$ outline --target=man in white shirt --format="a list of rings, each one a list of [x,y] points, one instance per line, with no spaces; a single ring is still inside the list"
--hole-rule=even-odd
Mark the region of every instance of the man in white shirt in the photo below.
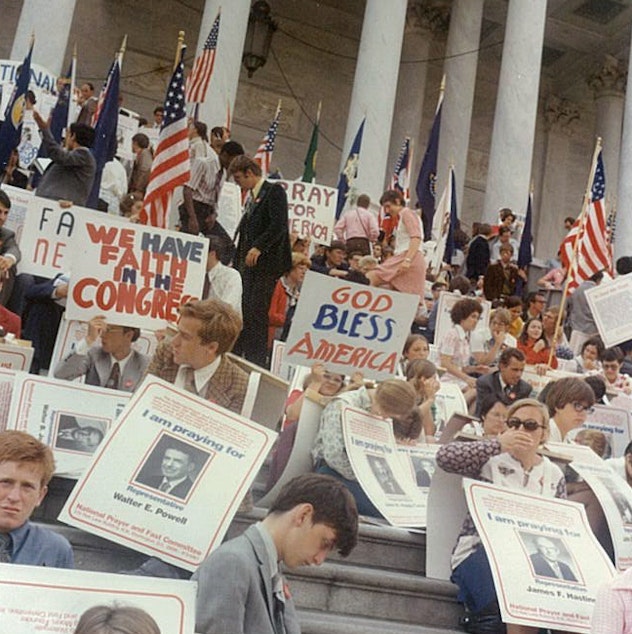
[[[223,264],[221,260],[226,246],[223,239],[212,234],[209,238],[209,249],[207,263],[207,272],[204,284],[203,299],[219,299],[230,305],[241,317],[242,309],[242,281],[241,276],[237,270]]]

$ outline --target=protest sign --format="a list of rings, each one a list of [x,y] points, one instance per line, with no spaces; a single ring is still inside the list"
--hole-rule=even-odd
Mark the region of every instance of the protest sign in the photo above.
[[[33,348],[29,345],[20,345],[16,343],[2,343],[0,346],[0,368],[18,371],[23,371],[28,372],[30,368],[34,352]]]
[[[447,332],[454,326],[450,316],[450,312],[456,303],[465,298],[460,293],[440,292],[438,302],[436,324],[434,339],[435,345],[440,346],[442,340]],[[475,331],[485,332],[488,327],[491,308],[491,302],[484,300],[480,302],[482,310],[481,317],[478,322]]]
[[[111,432],[95,453],[93,461],[71,493],[59,519],[78,528],[192,571],[197,568],[213,548],[219,545],[241,501],[246,494],[276,437],[274,432],[153,376],[149,375],[135,393]]]
[[[22,255],[20,265],[20,272],[51,278],[60,273],[68,273],[71,269],[71,245],[78,239],[85,239],[85,237],[78,238],[79,228],[89,222],[97,222],[110,226],[129,226],[129,220],[74,205],[68,208],[61,208],[57,201],[32,196],[30,199],[19,244]],[[90,259],[97,258],[94,247],[90,255]]]
[[[74,478],[78,477],[89,463],[92,455],[130,398],[128,393],[25,373],[16,373],[10,412],[7,427],[27,432],[51,447],[55,457],[57,475]]]
[[[9,197],[11,204],[10,212],[3,226],[16,234],[16,240],[20,243],[28,207],[33,196],[33,192],[7,185],[3,185],[2,188]],[[22,272],[19,263],[17,268]]]
[[[579,443],[584,444],[585,430],[595,430],[603,433],[605,438],[606,446],[601,458],[605,459],[623,456],[624,451],[631,439],[630,414],[627,410],[603,405],[596,405],[588,416],[581,428],[571,430],[568,434],[568,439]]]
[[[583,378],[584,375],[560,370],[547,370],[545,374],[541,375],[536,371],[536,367],[532,365],[526,365],[521,378],[532,386],[533,391],[532,395],[537,396],[549,382],[568,377]]]
[[[4,369],[0,368],[0,431],[6,430],[6,424],[9,418],[10,409],[16,372],[12,370]]]
[[[632,310],[632,274],[617,277],[613,282],[606,282],[587,290],[585,295],[600,335],[606,348],[612,347],[624,341],[632,339],[632,322],[629,317]]]
[[[285,348],[285,362],[311,366],[318,361],[325,363],[330,370],[348,375],[358,370],[373,378],[389,378],[395,374],[398,361],[419,302],[419,296],[369,287],[313,272],[307,271]]]
[[[31,63],[31,75],[29,89],[34,92],[37,102],[37,108],[44,119],[48,118],[51,108],[56,102],[56,96],[52,94],[56,91],[57,76],[44,67],[35,63]],[[0,120],[4,120],[6,108],[12,96],[18,74],[18,69],[23,65],[23,59],[17,60],[1,59],[0,64]]]
[[[116,153],[119,158],[128,161],[133,161],[135,158],[132,148],[132,139],[135,134],[139,132],[139,117],[138,113],[122,108],[119,111],[117,125],[117,148]]]
[[[426,526],[426,506],[425,501],[412,478],[410,471],[406,469],[398,455],[391,422],[376,417],[364,411],[349,407],[342,407],[342,418],[345,446],[347,454],[357,480],[371,501],[384,517],[394,526],[417,527]]]
[[[439,448],[439,444],[419,444],[415,445],[397,445],[398,454],[403,462],[403,467],[409,471],[413,480],[421,490],[423,496],[427,496],[433,476],[437,468],[436,463],[436,453]]]
[[[154,330],[177,320],[179,306],[189,300],[199,298],[202,294],[208,251],[208,238],[133,224],[113,224],[92,219],[77,225],[69,251],[73,261],[67,303],[66,318],[86,321],[97,315],[104,315],[111,323]]]
[[[620,572],[632,566],[632,490],[625,480],[614,473],[611,468],[604,463],[598,464],[590,464],[573,461],[570,466],[590,487],[599,501],[605,515],[614,549],[616,567]]]
[[[241,202],[241,188],[234,183],[226,181],[222,186],[217,206],[217,220],[232,239],[235,234],[241,218],[242,213]]]
[[[448,422],[454,414],[468,414],[468,409],[466,401],[462,391],[458,385],[451,383],[440,382],[440,387],[435,396],[435,406],[436,410],[435,419],[435,437],[440,438]]]
[[[88,323],[74,320],[62,319],[60,325],[54,347],[50,363],[49,376],[54,376],[55,369],[60,362],[74,352],[76,345],[86,336],[88,329]],[[133,349],[144,355],[151,357],[156,349],[158,342],[154,333],[150,331],[143,330],[137,340],[131,344]],[[83,375],[74,379],[77,382],[84,382],[85,376]],[[96,346],[102,345],[100,339],[97,339],[93,345]]]
[[[298,181],[292,181],[274,180],[273,182],[282,185],[286,191],[288,202],[288,228],[290,233],[294,232],[303,237],[309,236],[317,243],[329,245],[333,237],[333,229],[335,222],[335,214],[337,202],[337,190],[331,187]]]
[[[97,606],[138,608],[148,613],[154,620],[163,634],[193,634],[195,622],[195,602],[196,584],[189,581],[72,570],[62,570],[43,567],[11,564],[0,564],[0,619],[3,631],[15,634],[69,634],[74,631],[81,615],[90,608]]]
[[[469,510],[488,557],[503,621],[538,628],[584,633],[590,632],[590,621],[596,592],[599,586],[613,577],[614,570],[611,562],[593,535],[583,505],[555,498],[546,498],[518,490],[496,487],[488,483],[465,479],[464,488]]]

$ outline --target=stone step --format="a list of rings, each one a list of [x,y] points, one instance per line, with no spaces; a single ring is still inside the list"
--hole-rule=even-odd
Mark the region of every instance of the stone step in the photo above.
[[[309,610],[299,610],[299,617],[302,634],[464,634],[462,629],[450,629],[440,628],[436,626],[414,625],[402,622],[335,614]]]
[[[428,579],[422,576],[329,563],[316,567],[303,567],[287,572],[288,583],[298,608],[321,612],[373,619],[392,619],[413,625],[423,623],[425,627],[456,629],[462,610],[456,601],[456,588],[452,583]]]

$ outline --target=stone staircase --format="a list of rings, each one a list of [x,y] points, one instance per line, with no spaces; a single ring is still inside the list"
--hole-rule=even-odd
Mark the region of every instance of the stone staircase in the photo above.
[[[456,590],[451,583],[425,578],[425,534],[362,523],[358,546],[346,560],[334,554],[322,566],[300,568],[287,574],[289,584],[298,608],[304,634],[434,634],[455,634],[460,631],[457,624],[462,610],[455,600]],[[34,520],[50,524],[73,544],[77,568],[110,572],[133,569],[147,558],[143,555],[73,528],[56,523],[54,519],[73,485],[72,481],[55,478],[51,484],[49,494]],[[235,516],[226,538],[234,537],[265,515],[265,510],[256,507],[250,514]]]

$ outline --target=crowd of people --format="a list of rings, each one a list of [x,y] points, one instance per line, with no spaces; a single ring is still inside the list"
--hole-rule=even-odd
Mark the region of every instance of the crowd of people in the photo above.
[[[419,306],[394,377],[374,384],[358,373],[346,378],[316,363],[300,388],[289,394],[267,488],[279,478],[291,452],[305,397],[319,401],[324,407],[312,451],[313,471],[287,484],[263,521],[213,553],[193,577],[198,581],[197,631],[280,632],[265,614],[286,619],[286,631],[298,631],[289,597],[281,614],[269,601],[284,589],[277,561],[290,566],[321,562],[334,547],[346,556],[356,543],[357,515],[382,516],[356,477],[345,448],[342,413],[345,404],[391,421],[398,444],[436,444],[444,431],[437,407],[437,396],[445,384],[457,386],[475,423],[471,428],[478,441],[444,443],[437,453],[437,464],[445,470],[550,497],[573,499],[575,482],[540,451],[545,441],[573,442],[596,403],[607,406],[612,398],[632,393],[632,341],[611,349],[603,346],[585,294],[604,279],[601,271],[579,285],[564,306],[549,303],[549,291],[562,285],[566,272],[557,261],[529,292],[528,271],[517,266],[516,217],[510,209],[501,209],[498,226],[477,224],[471,237],[457,231],[457,257],[439,271],[427,271],[422,220],[398,190],[386,190],[378,201],[387,221],[380,226],[365,193],[335,223],[335,239],[328,245],[312,244],[311,237],[289,233],[287,196],[281,185],[265,178],[260,166],[224,128],[189,122],[191,173],[178,212],[178,231],[209,237],[209,254],[202,298],[183,304],[174,333],[164,332],[151,359],[133,349],[139,329],[111,323],[98,314],[88,323],[86,337],[50,370],[60,380],[81,377],[89,384],[133,393],[147,372],[240,414],[248,385],[247,373],[226,355],[231,351],[264,368],[269,367],[274,342],[287,339],[307,270],[350,282],[386,288],[414,296]],[[19,432],[3,432],[0,443],[0,488],[5,499],[25,498],[20,514],[0,508],[0,561],[66,567],[74,565],[70,545],[53,531],[32,524],[28,518],[44,497],[54,469],[50,448]],[[21,256],[14,233],[2,226],[10,213],[11,198],[0,188],[0,322],[6,333],[31,340],[35,352],[31,372],[47,372],[68,289],[68,273],[49,280],[15,273]],[[97,167],[90,150],[94,137],[90,109],[97,105],[87,83],[79,119],[71,125],[63,146],[52,137],[47,120],[33,112],[51,163],[35,187],[35,195],[59,201],[61,206],[86,205]],[[467,611],[468,632],[500,631],[500,616],[488,559],[469,517],[464,525],[452,557],[453,578]],[[131,141],[135,159],[127,167],[115,159],[103,176],[98,209],[138,221],[151,169],[152,151],[149,136],[140,128]],[[244,193],[243,213],[234,239],[222,227],[217,205],[224,184],[230,178]],[[188,485],[186,469],[192,458],[182,451],[168,452],[154,486],[164,492]],[[539,378],[558,367],[573,375],[551,381],[540,393],[522,376],[527,366]],[[600,513],[590,517],[596,536],[611,556],[613,546]],[[78,427],[67,432],[68,441],[98,444],[104,436]],[[86,623],[115,617],[99,608],[83,616],[76,632],[93,633]],[[616,262],[620,275],[632,271],[632,257]],[[257,560],[265,559],[265,593],[261,587]],[[240,610],[231,594],[232,584],[241,584]],[[599,457],[621,459],[603,442]],[[446,296],[450,325],[439,311]],[[152,125],[160,125],[164,111],[157,107]],[[508,633],[536,631],[507,624]],[[575,499],[586,501],[585,487]]]

